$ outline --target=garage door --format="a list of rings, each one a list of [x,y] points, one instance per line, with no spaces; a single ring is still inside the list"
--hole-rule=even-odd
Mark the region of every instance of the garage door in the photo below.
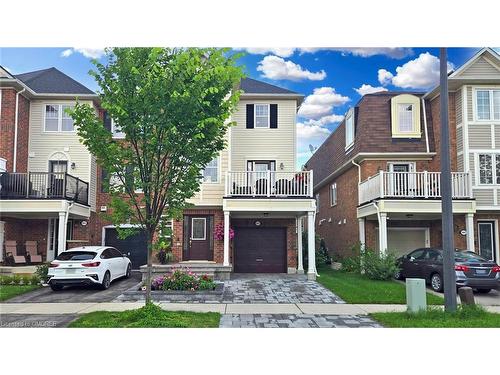
[[[140,266],[147,263],[147,238],[144,231],[140,231],[135,234],[130,236],[125,239],[119,239],[117,230],[113,228],[105,228],[105,245],[114,247],[121,251],[124,254],[128,255],[132,265],[132,269],[139,269]]]
[[[398,256],[406,254],[415,249],[429,246],[426,240],[426,228],[418,229],[411,229],[406,230],[402,229],[392,229],[388,228],[388,250],[392,251]]]
[[[286,228],[235,228],[235,244],[234,259],[235,272],[248,273],[282,273],[286,272]]]

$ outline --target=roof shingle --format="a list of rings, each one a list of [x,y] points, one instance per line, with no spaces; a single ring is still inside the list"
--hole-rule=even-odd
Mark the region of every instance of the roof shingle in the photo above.
[[[249,78],[242,78],[240,86],[241,90],[243,90],[245,94],[284,94],[301,95],[296,92],[286,89],[273,85],[260,81]]]
[[[36,93],[46,94],[78,94],[95,95],[95,93],[80,83],[53,67],[46,69],[15,75],[15,77],[21,81]]]

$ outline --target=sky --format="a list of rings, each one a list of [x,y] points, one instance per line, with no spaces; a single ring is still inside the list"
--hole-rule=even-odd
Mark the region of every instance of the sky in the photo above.
[[[301,168],[311,155],[311,145],[313,149],[317,148],[338,125],[349,108],[357,103],[364,94],[383,90],[396,91],[425,91],[435,86],[439,80],[439,48],[434,48],[237,48],[245,53],[238,62],[244,66],[247,76],[298,92],[306,96],[297,116],[297,168]],[[95,58],[102,59],[103,49],[94,48],[0,48],[0,64],[13,74],[17,74],[51,67],[55,67],[93,90],[98,90],[97,84],[88,73],[93,67],[90,59]],[[448,69],[453,70],[459,67],[477,52],[481,48],[448,48]]]

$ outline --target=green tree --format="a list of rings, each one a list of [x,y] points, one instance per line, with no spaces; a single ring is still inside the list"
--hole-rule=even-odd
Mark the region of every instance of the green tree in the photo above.
[[[200,186],[200,172],[225,146],[225,133],[232,123],[228,120],[238,101],[240,92],[237,88],[243,75],[241,67],[236,66],[237,55],[231,55],[227,49],[203,48],[114,48],[106,50],[106,60],[104,64],[94,61],[96,70],[89,72],[96,80],[100,88],[98,92],[101,106],[125,134],[125,140],[113,140],[112,135],[91,106],[77,103],[71,114],[82,142],[95,157],[98,164],[112,176],[108,188],[111,196],[109,218],[116,224],[127,222],[138,224],[146,233],[148,244],[147,256],[146,303],[150,302],[153,237],[163,216],[176,217],[186,205],[186,201],[198,191]],[[121,232],[122,239],[131,233],[126,230]]]

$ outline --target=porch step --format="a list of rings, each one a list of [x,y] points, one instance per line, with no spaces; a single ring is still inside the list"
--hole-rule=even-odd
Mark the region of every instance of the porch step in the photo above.
[[[203,275],[205,274],[219,280],[226,280],[230,278],[230,274],[232,271],[232,266],[226,266],[214,262],[200,261],[185,261],[176,263],[161,265],[163,264],[154,264],[152,267],[152,273],[154,277],[170,273],[175,269],[186,268],[197,275]],[[142,280],[145,280],[147,271],[146,265],[139,267],[142,274]]]

